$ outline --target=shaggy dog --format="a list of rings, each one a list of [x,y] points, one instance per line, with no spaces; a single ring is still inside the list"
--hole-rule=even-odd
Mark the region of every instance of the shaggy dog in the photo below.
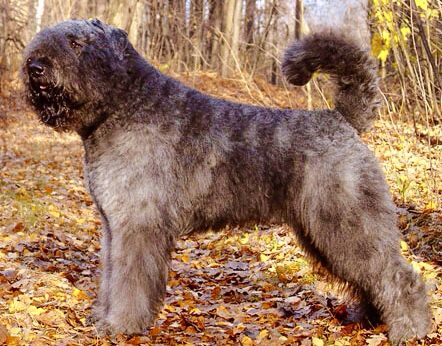
[[[87,21],[67,21],[40,31],[24,52],[23,78],[28,100],[44,123],[60,131],[75,131],[81,136],[85,150],[85,181],[103,221],[102,260],[104,264],[98,301],[95,311],[99,326],[107,332],[139,333],[152,324],[163,302],[170,256],[177,238],[188,233],[251,223],[276,223],[291,226],[311,261],[325,270],[329,277],[348,286],[376,311],[389,327],[389,337],[396,342],[413,336],[423,337],[429,329],[431,321],[424,283],[400,253],[394,208],[381,168],[374,156],[358,137],[358,133],[369,129],[378,105],[376,62],[352,43],[334,34],[315,34],[296,42],[286,52],[283,69],[288,80],[298,86],[306,83],[317,70],[331,74],[337,85],[334,110],[295,110],[266,108],[230,102],[206,95],[162,74],[141,57],[129,42],[124,32],[95,20]]]

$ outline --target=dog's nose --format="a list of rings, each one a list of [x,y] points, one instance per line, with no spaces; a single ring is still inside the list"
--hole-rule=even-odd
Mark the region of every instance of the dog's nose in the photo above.
[[[35,60],[31,60],[28,64],[28,68],[31,75],[35,77],[39,77],[39,76],[43,75],[45,69],[44,65],[40,62]]]

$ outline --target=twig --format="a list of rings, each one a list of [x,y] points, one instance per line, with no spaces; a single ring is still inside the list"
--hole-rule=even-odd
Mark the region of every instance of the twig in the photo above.
[[[433,70],[435,79],[436,79],[438,86],[439,90],[442,91],[442,83],[438,72],[435,64],[433,55],[432,55],[423,26],[417,7],[415,3],[415,0],[410,0],[411,6],[412,8],[414,13],[416,13],[415,18],[418,29],[419,34],[430,64]]]

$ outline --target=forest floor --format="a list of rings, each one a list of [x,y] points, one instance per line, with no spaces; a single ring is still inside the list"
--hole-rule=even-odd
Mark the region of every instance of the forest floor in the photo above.
[[[78,137],[71,134],[58,134],[40,124],[18,96],[1,100],[0,111],[8,119],[0,125],[0,345],[142,345],[346,345],[388,345],[385,325],[365,329],[351,318],[355,315],[354,304],[340,297],[320,275],[314,273],[288,230],[281,226],[258,225],[252,229],[228,229],[222,232],[185,237],[178,243],[169,274],[166,302],[154,326],[143,336],[127,337],[121,334],[111,338],[99,336],[94,326],[86,322],[96,295],[99,271],[99,247],[100,223],[90,198],[83,185],[82,168],[82,147]],[[409,345],[442,345],[442,197],[442,142],[430,144],[417,135],[410,124],[381,118],[370,133],[362,137],[382,163],[398,209],[398,223],[403,234],[402,253],[424,277],[431,291],[431,303],[435,325],[433,332],[423,340]],[[208,73],[179,77],[189,84],[214,95],[246,102],[285,107],[305,107],[305,97],[300,90],[288,92],[262,83],[253,91],[240,81],[222,80]],[[433,138],[442,138],[442,126],[429,130],[422,127],[421,132]]]

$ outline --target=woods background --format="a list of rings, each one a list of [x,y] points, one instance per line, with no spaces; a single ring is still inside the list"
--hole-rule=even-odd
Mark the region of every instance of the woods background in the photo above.
[[[180,73],[192,71],[214,71],[224,77],[241,79],[252,85],[255,78],[262,78],[274,84],[283,83],[279,69],[279,61],[284,48],[295,37],[299,37],[306,32],[327,29],[340,30],[359,40],[362,45],[372,49],[373,54],[379,58],[383,76],[390,87],[384,88],[388,109],[411,121],[422,121],[429,125],[437,123],[441,113],[441,82],[442,2],[438,0],[346,0],[340,1],[318,0],[177,0],[169,1],[147,0],[0,0],[0,93],[15,79],[21,59],[21,51],[34,34],[42,28],[68,18],[87,18],[96,17],[126,30],[135,47],[162,70]],[[324,99],[316,83],[312,93],[318,92],[319,100]]]

